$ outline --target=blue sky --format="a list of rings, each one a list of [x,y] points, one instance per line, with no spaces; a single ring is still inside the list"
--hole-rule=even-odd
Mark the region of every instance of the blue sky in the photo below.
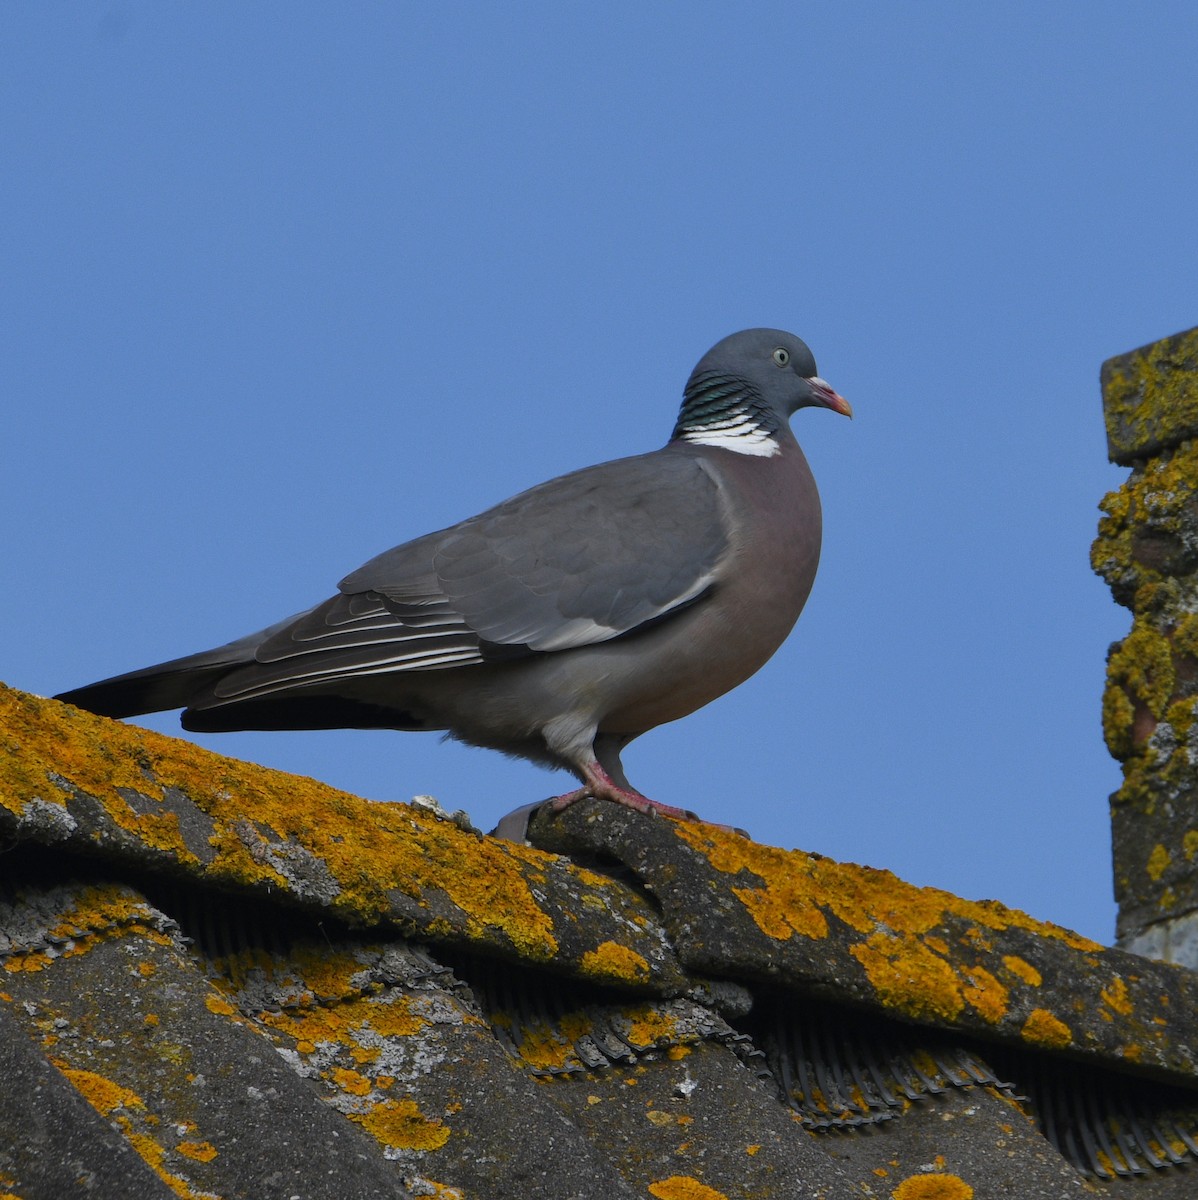
[[[1086,564],[1100,497],[1125,474],[1107,464],[1097,377],[1101,360],[1197,323],[1198,13],[1191,4],[866,4],[164,5],[123,1],[90,5],[8,4],[0,12],[0,267],[0,379],[7,415],[0,460],[8,572],[0,679],[42,695],[228,640],[317,602],[364,559],[566,470],[662,444],[693,362],[727,332],[761,323],[791,329],[812,345],[822,374],[855,405],[855,422],[811,410],[794,421],[824,496],[825,554],[813,596],[791,640],[756,678],[701,713],[647,735],[624,755],[633,782],[649,795],[749,829],[757,839],[890,869],[913,882],[1004,901],[1106,940],[1112,935],[1107,798],[1120,778],[1101,741],[1099,710],[1105,649],[1129,624]],[[569,779],[426,735],[332,732],[196,736],[204,745],[383,799],[431,793],[488,829],[505,810],[566,788]],[[177,733],[171,714],[144,723]]]

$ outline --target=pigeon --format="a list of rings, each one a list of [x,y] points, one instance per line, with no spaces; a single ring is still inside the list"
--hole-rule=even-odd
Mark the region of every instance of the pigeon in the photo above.
[[[748,679],[771,657],[794,627],[814,582],[821,545],[821,509],[816,484],[788,420],[801,407],[822,407],[852,417],[850,404],[819,377],[809,346],[791,333],[759,327],[730,335],[704,354],[689,377],[671,439],[659,450],[574,471],[527,490],[472,518],[388,550],[344,577],[332,599],[227,645],[93,683],[55,697],[98,714],[118,718],[182,707],[181,726],[192,731],[364,728],[443,731],[453,738],[573,772],[582,786],[549,802],[557,811],[586,795],[652,814],[694,819],[692,812],[649,800],[627,781],[620,754],[633,739],[661,724],[684,717]]]

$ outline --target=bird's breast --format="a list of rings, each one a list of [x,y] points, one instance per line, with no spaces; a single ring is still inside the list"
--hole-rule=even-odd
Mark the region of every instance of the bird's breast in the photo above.
[[[791,631],[809,595],[818,565],[822,532],[820,503],[813,477],[799,447],[793,443],[786,454],[767,460],[717,451],[712,468],[726,505],[730,547],[710,594],[700,602],[655,627],[603,647],[589,648],[607,658],[605,669],[610,685],[625,661],[638,663],[639,685],[611,688],[611,705],[601,721],[601,730],[634,733],[688,714],[747,680],[773,655]]]

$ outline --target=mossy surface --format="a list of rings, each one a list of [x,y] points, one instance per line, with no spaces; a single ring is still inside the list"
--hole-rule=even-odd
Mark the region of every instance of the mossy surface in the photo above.
[[[1138,461],[1124,485],[1106,497],[1091,560],[1095,570],[1107,580],[1117,601],[1131,609],[1134,621],[1126,637],[1110,649],[1102,708],[1103,733],[1110,752],[1123,766],[1124,782],[1111,799],[1116,897],[1120,905],[1119,936],[1133,937],[1151,925],[1198,909],[1198,873],[1193,872],[1185,847],[1198,844],[1198,606],[1198,441],[1187,438],[1157,449],[1153,457]],[[1177,389],[1198,389],[1198,360],[1190,361],[1193,377],[1166,386],[1166,366],[1178,376],[1185,358],[1161,353],[1144,359],[1154,366],[1138,368],[1156,380],[1144,395],[1165,405]],[[1123,374],[1108,386],[1108,399],[1119,396],[1130,375]],[[1191,331],[1185,344],[1189,355],[1198,331]]]
[[[1186,1015],[1198,1009],[1198,980],[1118,953],[994,902],[971,902],[934,889],[916,888],[885,872],[767,846],[710,826],[645,817],[611,804],[584,802],[531,827],[541,851],[479,836],[419,809],[369,803],[319,784],[221,758],[185,744],[5,689],[0,690],[0,729],[11,751],[0,761],[0,825],[17,835],[172,873],[180,880],[335,915],[353,926],[428,938],[623,989],[676,997],[704,978],[787,988],[862,1005],[905,1020],[1027,1044],[1029,1029],[1079,1055],[1097,1055],[1144,1071],[1189,1079],[1197,1072]],[[618,859],[646,890],[581,867],[557,853],[556,837],[594,861]],[[351,1097],[355,1086],[391,1099],[354,1056],[336,1067],[362,1076],[329,1075]],[[353,966],[331,956],[307,964],[298,958],[309,986],[327,976],[331,993],[342,990],[336,974]],[[397,1034],[420,1015],[398,1003],[389,1010]],[[565,1050],[548,1040],[543,1048],[548,1069]],[[295,1029],[296,1040],[319,1045],[318,1029]],[[1181,853],[1153,861],[1166,877]],[[215,993],[207,998],[213,1015],[227,1002]],[[38,970],[38,953],[28,954],[21,969]],[[391,1131],[409,1127],[397,1109]],[[326,1022],[323,1011],[302,1019]]]
[[[969,901],[935,889],[914,887],[888,872],[763,845],[719,828],[695,823],[650,820],[584,802],[549,822],[533,821],[532,835],[546,846],[613,855],[637,873],[662,904],[664,918],[684,965],[699,973],[844,1000],[908,1021],[1086,1057],[1097,1056],[1162,1075],[1198,1079],[1198,1044],[1191,1036],[1191,1014],[1198,1009],[1198,976],[1126,954],[993,901]]]
[[[530,961],[573,969],[596,982],[643,987],[652,976],[666,988],[685,985],[649,904],[609,878],[544,852],[476,834],[414,806],[368,802],[315,781],[228,759],[172,738],[95,716],[0,685],[0,827],[13,836],[126,856],[132,861],[230,889],[277,895],[359,926],[389,925],[439,939],[474,943]]]
[[[1191,329],[1104,362],[1101,377],[1109,455],[1113,461],[1124,465],[1157,452],[1184,439],[1198,435],[1198,329]]]

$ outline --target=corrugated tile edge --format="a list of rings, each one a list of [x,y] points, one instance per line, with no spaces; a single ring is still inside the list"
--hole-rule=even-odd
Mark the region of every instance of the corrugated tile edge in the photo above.
[[[184,742],[0,685],[0,838],[29,841],[260,897],[331,915],[358,929],[379,927],[540,965],[602,984],[676,995],[692,984],[681,971],[653,907],[636,890],[557,855],[483,836],[409,804],[369,802],[318,782],[230,759]]]

